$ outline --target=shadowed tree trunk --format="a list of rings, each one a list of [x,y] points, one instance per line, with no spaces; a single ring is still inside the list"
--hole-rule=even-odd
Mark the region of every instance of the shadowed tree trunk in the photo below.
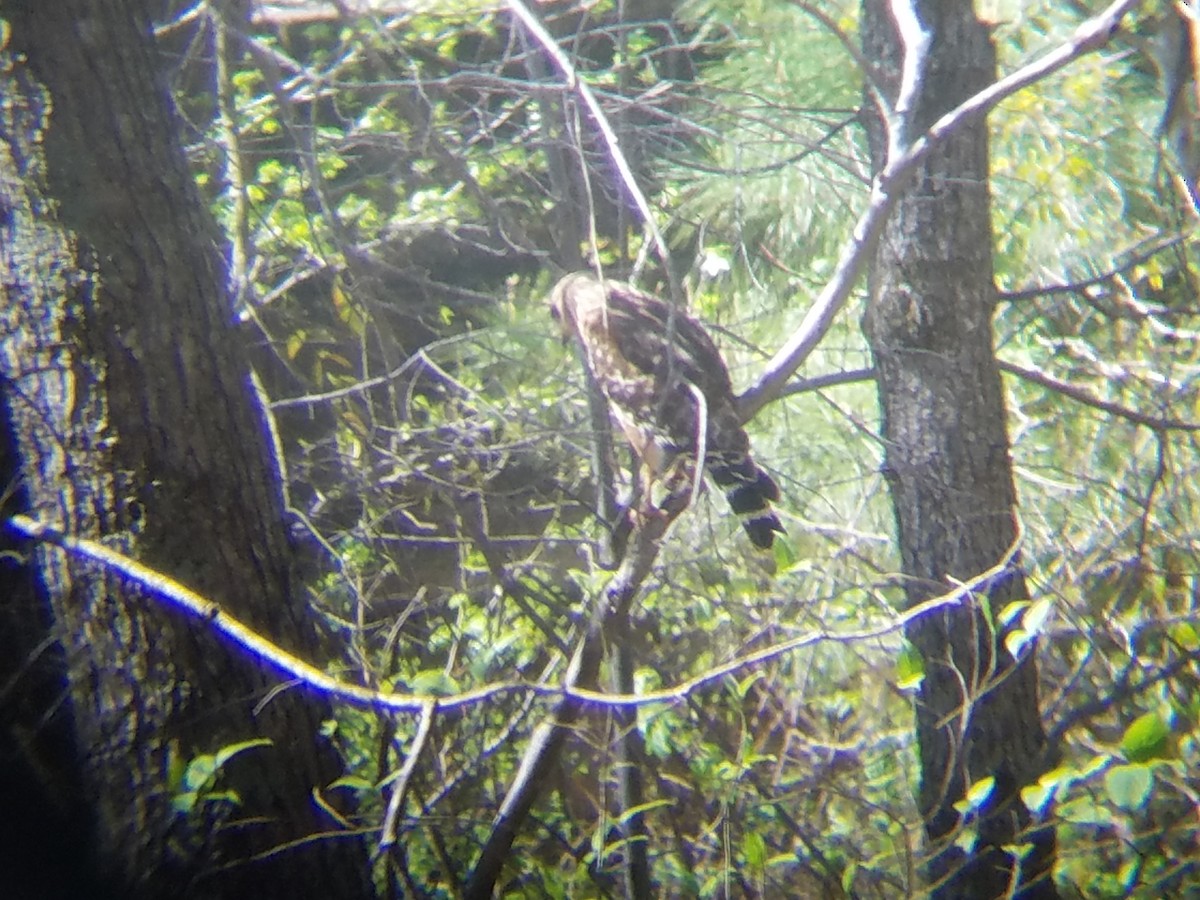
[[[998,566],[1016,541],[1015,499],[1001,382],[994,353],[991,323],[994,303],[986,122],[962,129],[927,159],[895,208],[874,260],[865,326],[875,360],[883,417],[887,475],[894,504],[908,604],[914,605]],[[938,898],[1056,897],[1051,876],[1055,846],[1051,829],[1029,831],[1030,817],[1018,790],[1038,777],[1045,763],[1045,738],[1039,715],[1035,664],[1031,654],[1016,663],[996,635],[994,613],[1029,595],[1017,560],[960,606],[920,618],[907,634],[924,658],[925,675],[915,704],[921,771],[919,802],[930,846],[928,877]],[[943,113],[995,80],[995,56],[989,32],[962,0],[924,0],[914,5],[932,40],[914,110],[912,133],[919,133]],[[866,58],[878,64],[886,91],[895,98],[903,56],[889,4],[881,0],[864,0],[863,41]],[[994,777],[996,786],[979,819],[965,823],[954,807],[970,785]],[[869,131],[875,168],[882,166],[886,142],[882,117],[870,116]],[[954,844],[962,828],[979,838],[969,854]],[[1026,852],[1020,862],[1004,848],[1024,844]]]
[[[195,192],[179,141],[181,128],[158,74],[147,10],[131,0],[0,1],[0,14],[11,24],[9,54],[0,63],[0,310],[1,476],[16,489],[5,502],[69,533],[100,538],[217,600],[280,644],[308,658],[316,657],[316,636],[300,586],[293,583],[279,484],[264,421],[255,403],[231,319],[217,232]],[[329,706],[299,689],[273,691],[279,679],[125,582],[48,547],[30,547],[6,532],[4,545],[27,554],[24,571],[5,558],[6,611],[0,618],[0,648],[14,653],[0,662],[0,678],[16,687],[0,696],[0,745],[9,771],[29,772],[30,828],[44,821],[76,838],[59,851],[79,872],[37,872],[37,858],[7,859],[6,878],[24,875],[29,896],[95,896],[100,872],[116,897],[360,897],[372,894],[365,852],[312,797],[342,773],[338,755],[319,733]],[[182,765],[202,754],[261,737],[272,743],[237,755],[219,774],[218,789],[237,791],[240,803],[203,803],[188,817],[171,807]],[[73,857],[86,846],[93,852],[86,866]]]

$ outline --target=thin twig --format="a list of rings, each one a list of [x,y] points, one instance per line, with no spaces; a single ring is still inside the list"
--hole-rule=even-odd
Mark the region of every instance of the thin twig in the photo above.
[[[1001,370],[1017,376],[1062,394],[1078,402],[1158,432],[1169,431],[1200,432],[1200,423],[1154,416],[1099,398],[1083,388],[1041,372],[1006,361],[999,361],[998,365]]]
[[[623,185],[636,207],[644,225],[650,233],[657,255],[669,271],[669,251],[649,205],[621,148],[616,134],[590,86],[579,75],[573,65],[554,38],[521,0],[507,0],[507,6],[548,54],[564,78],[567,88],[578,95],[588,110],[594,123],[599,130]]]
[[[1180,431],[1185,432],[1200,432],[1200,423],[1179,419],[1159,417],[1098,397],[1085,388],[1052,376],[1038,370],[1032,369],[1004,360],[998,360],[997,364],[1000,370],[1060,394],[1083,405],[1105,412],[1113,416],[1158,432]],[[876,373],[872,367],[832,373],[791,381],[780,391],[779,396],[785,397],[873,379]]]
[[[418,761],[428,740],[437,707],[436,700],[422,705],[419,715],[417,729],[402,768],[395,782],[383,822],[379,847],[384,852],[396,842],[396,822],[403,809],[409,786]]]

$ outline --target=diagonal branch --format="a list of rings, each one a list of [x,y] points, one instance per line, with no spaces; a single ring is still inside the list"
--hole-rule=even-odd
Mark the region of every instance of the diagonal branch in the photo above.
[[[921,138],[888,161],[873,183],[867,207],[856,224],[832,276],[798,327],[767,365],[762,375],[738,400],[743,421],[751,418],[764,406],[780,396],[789,380],[820,342],[848,300],[878,242],[884,226],[904,186],[919,164],[955,131],[981,116],[1005,99],[1061,69],[1073,61],[1104,46],[1111,39],[1124,15],[1138,5],[1138,0],[1116,0],[1107,9],[1081,24],[1066,42],[1039,59],[1006,76],[938,119]]]
[[[651,570],[671,519],[666,516],[641,517],[632,535],[624,561],[601,593],[586,631],[577,648],[563,683],[564,695],[557,700],[549,716],[535,730],[495,820],[492,829],[463,893],[464,900],[491,900],[504,863],[509,859],[513,844],[548,780],[549,773],[558,762],[573,725],[585,711],[588,703],[578,692],[596,690],[603,654],[603,638],[610,623],[625,621],[634,598]]]
[[[669,264],[669,250],[648,203],[620,146],[618,137],[589,85],[578,74],[571,62],[553,37],[522,0],[507,0],[507,7],[543,48],[561,73],[567,88],[579,96],[599,131],[623,185],[650,235],[656,252],[668,273],[671,268]]]

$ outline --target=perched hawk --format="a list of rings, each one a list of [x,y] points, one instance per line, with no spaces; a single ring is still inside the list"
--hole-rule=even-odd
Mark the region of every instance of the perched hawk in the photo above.
[[[745,530],[755,547],[770,549],[776,533],[784,530],[770,505],[780,497],[775,481],[755,464],[735,406],[735,397],[727,368],[711,338],[696,320],[628,284],[607,280],[602,283],[589,273],[574,273],[559,280],[550,297],[551,313],[562,327],[565,338],[577,340],[589,368],[644,469],[646,494],[651,481],[663,480],[669,496],[660,508],[675,516],[686,507],[694,491],[696,457],[702,455],[705,472],[725,491],[732,510],[742,517]]]

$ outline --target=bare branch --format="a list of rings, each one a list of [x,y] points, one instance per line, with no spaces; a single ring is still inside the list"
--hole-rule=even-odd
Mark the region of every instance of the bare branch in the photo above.
[[[98,542],[66,535],[61,530],[24,515],[13,515],[6,523],[21,535],[58,546],[75,555],[97,562],[230,638],[254,656],[308,686],[352,705],[397,712],[420,713],[432,707],[435,712],[461,709],[509,694],[530,694],[602,707],[623,708],[682,702],[693,693],[733,675],[796,650],[825,643],[852,644],[900,632],[920,617],[964,602],[1006,572],[1023,542],[1023,528],[997,565],[948,592],[917,605],[877,625],[845,632],[813,631],[736,658],[669,687],[642,694],[615,694],[574,686],[582,680],[579,674],[586,642],[582,642],[562,685],[524,682],[497,682],[469,691],[439,697],[425,694],[387,693],[339,681],[278,646],[224,611],[215,603],[162,574]],[[624,564],[604,590],[606,604],[627,603],[649,572],[656,554],[647,542],[633,540]]]
[[[1080,25],[1068,41],[1039,59],[1006,76],[938,119],[926,133],[897,157],[890,158],[873,183],[867,207],[856,224],[832,276],[798,327],[767,365],[761,377],[738,399],[743,420],[749,419],[765,405],[780,396],[792,376],[820,342],[848,300],[877,243],[898,196],[918,165],[955,130],[983,115],[1006,98],[1060,70],[1074,60],[1105,45],[1111,39],[1124,15],[1138,5],[1139,0],[1116,0],[1107,9]]]
[[[507,0],[507,6],[548,54],[562,75],[568,89],[576,93],[581,99],[599,130],[624,186],[651,236],[656,252],[666,268],[670,272],[668,248],[646,199],[619,144],[619,140],[591,88],[578,74],[571,62],[552,36],[521,0]]]
[[[998,297],[999,301],[1008,303],[1019,302],[1046,296],[1061,294],[1081,294],[1089,288],[1108,283],[1138,265],[1145,263],[1161,252],[1180,245],[1185,241],[1186,236],[1177,232],[1158,237],[1144,244],[1120,264],[1094,276],[1071,282],[1042,285],[1001,293]]]
[[[380,849],[385,850],[396,843],[396,822],[403,809],[411,779],[429,737],[436,710],[436,704],[431,702],[423,705],[420,711],[417,730],[409,748],[407,756],[393,788],[381,829]]]
[[[1011,362],[999,361],[998,365],[1001,370],[1017,376],[1062,394],[1078,402],[1158,432],[1169,431],[1178,431],[1193,432],[1200,431],[1200,424],[1183,420],[1170,419],[1149,415],[1095,396],[1085,389],[1041,372],[1023,367]]]
[[[1036,370],[998,359],[998,367],[1005,372],[1061,394],[1077,402],[1157,432],[1175,431],[1190,432],[1200,431],[1200,423],[1151,415],[1123,405],[1097,397],[1085,388]],[[790,382],[779,393],[780,398],[873,379],[876,375],[873,367],[826,374]]]
[[[918,14],[916,0],[891,0],[890,8],[904,51],[901,79],[893,116],[886,117],[889,146],[889,158],[899,158],[907,148],[909,137],[907,133],[922,86],[928,53],[932,40],[932,32],[923,25]]]

